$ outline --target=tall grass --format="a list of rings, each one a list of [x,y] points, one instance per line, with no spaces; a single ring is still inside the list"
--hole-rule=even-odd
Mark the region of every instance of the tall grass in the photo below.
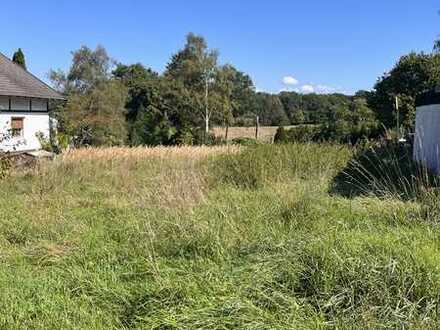
[[[426,168],[413,161],[412,151],[410,146],[401,144],[379,144],[365,149],[361,147],[353,158],[335,180],[334,190],[342,193],[346,195],[357,195],[362,194],[409,200],[419,199],[423,198],[439,185],[438,178],[434,175]]]
[[[387,197],[361,196],[349,199],[327,193],[334,176],[346,169],[353,152],[346,147],[328,145],[297,144],[281,146],[259,146],[236,151],[211,149],[174,153],[167,149],[151,151],[125,150],[86,150],[60,158],[31,172],[20,172],[3,182],[0,194],[0,310],[0,328],[64,328],[215,329],[272,329],[439,328],[440,270],[439,229],[424,205],[417,200]]]
[[[276,146],[270,145],[265,145],[249,148],[238,154],[224,154],[218,157],[212,164],[212,168],[213,178],[221,184],[231,184],[237,187],[248,188],[260,188],[271,183],[281,182],[295,178],[311,181],[319,181],[328,182],[329,178],[336,174],[338,170],[344,166],[350,157],[351,152],[347,147],[341,146],[310,144],[293,144]]]

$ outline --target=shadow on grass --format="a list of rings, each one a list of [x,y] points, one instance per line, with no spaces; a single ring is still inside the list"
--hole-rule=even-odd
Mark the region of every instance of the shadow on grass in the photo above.
[[[333,179],[330,190],[330,194],[335,194],[350,198],[363,195],[369,195],[381,197],[389,196],[405,200],[413,200],[419,198],[432,189],[439,187],[439,179],[424,167],[419,166],[412,158],[412,147],[409,145],[393,143],[386,144],[378,144],[374,146],[360,149],[348,163],[346,167]]]

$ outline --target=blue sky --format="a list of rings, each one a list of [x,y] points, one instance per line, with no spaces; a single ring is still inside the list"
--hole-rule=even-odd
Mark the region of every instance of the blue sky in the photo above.
[[[228,62],[251,75],[258,89],[273,92],[277,92],[285,88],[321,92],[337,90],[351,93],[359,89],[370,89],[379,75],[392,67],[398,57],[411,51],[431,51],[434,38],[440,33],[440,2],[433,0],[317,0],[313,1],[281,0],[264,1],[238,0],[210,1],[206,0],[116,1],[21,0],[2,3],[2,18],[0,22],[1,40],[0,51],[10,56],[16,48],[21,47],[26,55],[29,69],[43,79],[51,68],[67,69],[71,59],[70,52],[84,44],[94,48],[98,44],[105,46],[112,57],[124,63],[140,62],[158,71],[162,71],[170,56],[183,45],[185,35],[189,32],[195,32],[206,37],[210,46],[219,50],[222,62]]]

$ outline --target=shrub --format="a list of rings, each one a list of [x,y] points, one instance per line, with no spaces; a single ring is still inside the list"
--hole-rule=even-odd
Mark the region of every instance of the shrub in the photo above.
[[[368,125],[354,125],[347,121],[338,121],[340,122],[322,125],[300,125],[292,127],[287,130],[282,127],[278,128],[275,138],[275,143],[309,142],[324,142],[349,143],[354,145],[364,140],[373,139],[377,139],[380,135],[381,131],[378,126]]]
[[[282,143],[287,142],[287,136],[286,129],[282,126],[278,127],[278,128],[274,137],[274,143]]]
[[[189,130],[183,130],[178,136],[176,140],[177,144],[179,145],[183,145],[190,146],[194,144],[194,137],[191,131]]]
[[[243,137],[241,138],[234,138],[232,141],[232,143],[236,145],[249,146],[254,146],[259,144],[259,143],[256,139]]]
[[[276,135],[274,139],[275,143],[288,143],[305,142],[309,142],[316,141],[320,130],[320,126],[316,125],[300,125],[289,128],[288,130],[283,128],[279,128]]]

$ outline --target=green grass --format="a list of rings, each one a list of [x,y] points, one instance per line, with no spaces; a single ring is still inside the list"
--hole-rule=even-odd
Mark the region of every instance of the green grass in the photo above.
[[[83,161],[61,159],[34,171],[19,173],[1,182],[0,201],[0,328],[69,328],[210,329],[360,329],[395,328],[434,329],[440,326],[438,311],[440,299],[440,230],[438,226],[435,194],[424,200],[411,200],[390,196],[359,196],[352,199],[329,193],[335,178],[347,165],[354,153],[346,147],[327,145],[298,144],[275,146],[258,146],[235,153],[206,157],[177,157],[116,158],[111,161],[91,157]]]

